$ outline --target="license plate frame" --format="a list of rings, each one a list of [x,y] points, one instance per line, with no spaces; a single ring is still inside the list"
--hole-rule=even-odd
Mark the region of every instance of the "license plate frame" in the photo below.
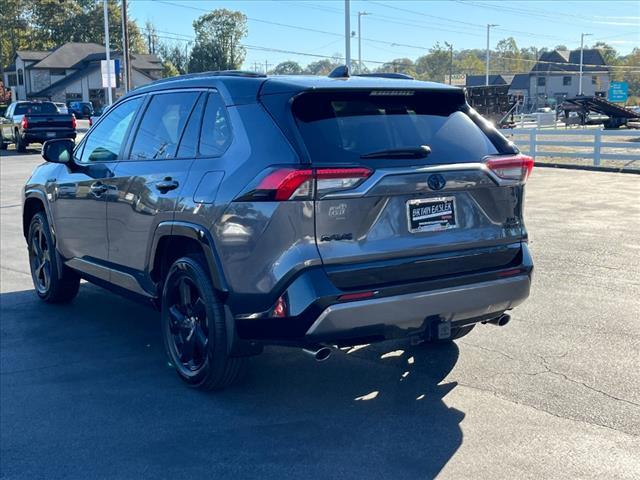
[[[438,232],[458,228],[456,198],[452,196],[438,197],[412,199],[407,201],[406,206],[408,229],[410,233]],[[432,207],[425,211],[414,214],[417,209],[427,207]],[[432,208],[437,205],[437,208]]]

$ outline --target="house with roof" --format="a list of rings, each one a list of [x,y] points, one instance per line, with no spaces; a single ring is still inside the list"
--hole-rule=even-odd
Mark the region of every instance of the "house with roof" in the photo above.
[[[92,43],[69,42],[51,51],[17,51],[12,64],[5,69],[4,82],[7,87],[14,87],[17,100],[36,99],[44,99],[61,102],[74,100],[91,101],[97,106],[105,102],[105,90],[102,86],[100,62],[106,59],[105,46]],[[161,77],[163,68],[160,59],[152,54],[131,54],[132,87],[137,87],[147,84]],[[112,59],[123,60],[120,52],[112,51],[110,55]],[[116,97],[124,93],[119,81],[115,93]]]
[[[580,49],[571,51],[559,50],[543,52],[529,74],[529,94],[532,104],[539,106],[560,104],[564,99],[577,96],[580,91],[579,81]],[[609,88],[610,78],[610,69],[606,64],[602,52],[598,49],[583,49],[583,70],[582,93],[587,96],[605,96]]]
[[[558,50],[543,52],[529,73],[511,74],[489,74],[489,85],[495,86],[502,85],[509,85],[508,94],[512,100],[519,99],[527,110],[545,106],[554,106],[561,103],[564,99],[577,96],[579,92],[579,77],[580,49],[569,52],[565,50]],[[583,55],[583,78],[582,93],[587,96],[606,96],[609,87],[610,77],[610,69],[607,65],[599,49],[585,49]],[[466,75],[466,87],[485,86],[486,79],[485,75]]]

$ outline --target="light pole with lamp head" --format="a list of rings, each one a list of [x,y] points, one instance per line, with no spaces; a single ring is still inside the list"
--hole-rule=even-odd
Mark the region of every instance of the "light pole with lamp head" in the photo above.
[[[584,37],[586,36],[590,36],[593,34],[587,33],[581,33],[581,40],[580,55],[579,78],[579,90],[578,95],[583,95],[583,63],[584,43]]]
[[[486,53],[486,72],[485,85],[489,86],[489,81],[490,59],[490,28],[498,26],[497,24],[487,24],[487,30]]]
[[[359,72],[357,73],[362,73],[363,70],[362,59],[361,38],[362,40],[361,31],[361,17],[364,16],[369,15],[371,14],[365,11],[359,11],[358,14],[358,66]]]

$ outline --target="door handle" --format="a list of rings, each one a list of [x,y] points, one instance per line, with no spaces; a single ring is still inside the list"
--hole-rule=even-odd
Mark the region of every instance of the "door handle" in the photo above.
[[[155,185],[155,188],[163,194],[175,189],[179,186],[179,181],[174,180],[170,177],[165,177],[162,181],[158,181]]]
[[[108,189],[106,185],[101,182],[95,182],[90,186],[90,190],[94,195],[99,196],[105,193]]]

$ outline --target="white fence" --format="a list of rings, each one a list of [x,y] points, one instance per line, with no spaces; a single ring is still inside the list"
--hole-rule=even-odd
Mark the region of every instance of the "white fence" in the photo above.
[[[505,136],[516,143],[523,153],[530,155],[536,159],[540,157],[591,159],[593,165],[600,166],[603,160],[625,161],[627,166],[635,162],[640,162],[640,131],[628,130],[578,129],[515,129],[500,129]],[[620,137],[632,137],[637,141],[616,141]],[[538,149],[541,145],[545,150]]]

